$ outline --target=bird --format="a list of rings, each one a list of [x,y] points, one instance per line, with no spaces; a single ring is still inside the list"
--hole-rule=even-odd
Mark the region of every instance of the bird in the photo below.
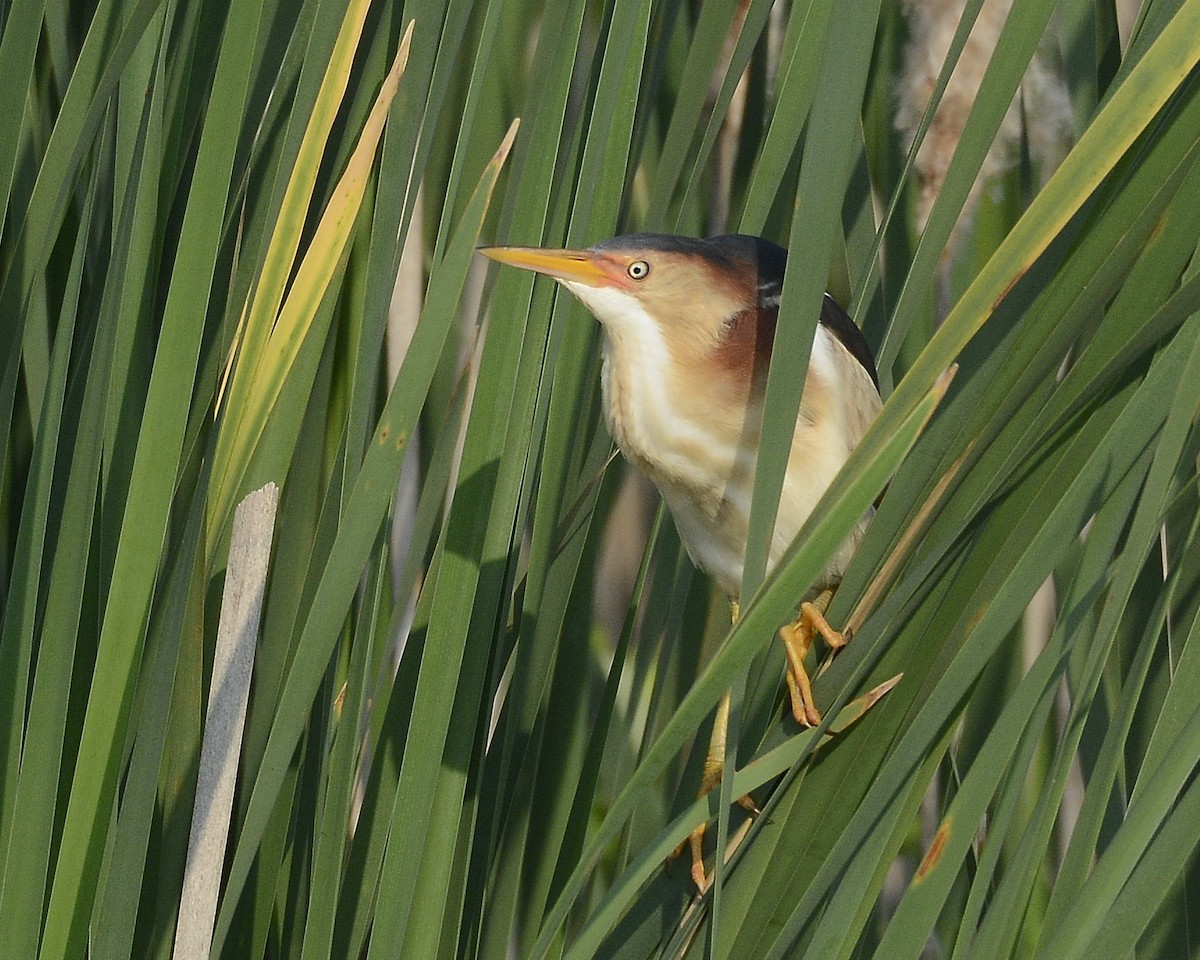
[[[634,233],[608,239],[582,250],[519,246],[482,246],[479,251],[494,261],[552,277],[578,299],[599,322],[603,332],[601,379],[603,412],[608,431],[625,458],[653,481],[667,506],[690,559],[729,597],[735,621],[743,570],[768,368],[774,341],[788,253],[768,239],[739,234],[701,238],[655,233]],[[836,300],[826,292],[815,332],[767,560],[768,573],[779,561],[879,411],[881,402],[874,357],[862,333]],[[871,518],[869,513],[859,521],[803,599],[797,618],[779,630],[787,658],[786,676],[793,717],[804,726],[821,722],[803,660],[818,633],[832,650],[842,647],[848,638],[830,626],[823,615]],[[726,694],[717,710],[701,782],[701,796],[721,781],[730,696]],[[691,836],[693,881],[704,890],[703,824]]]

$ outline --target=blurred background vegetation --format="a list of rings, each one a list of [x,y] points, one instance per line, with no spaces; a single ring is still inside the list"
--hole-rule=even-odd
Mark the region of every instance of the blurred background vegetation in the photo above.
[[[0,950],[8,957],[290,957],[1178,958],[1199,955],[1200,551],[1197,540],[1200,385],[1200,0],[971,0],[608,0],[294,0],[13,0],[0,4]],[[481,264],[477,242],[581,246],[630,230],[761,233],[791,247],[772,388],[781,438],[803,381],[787,361],[807,341],[826,285],[852,312],[878,356],[886,408],[790,555],[743,603],[735,630],[721,596],[691,567],[667,516],[613,451],[599,415],[598,327],[550,282]],[[886,485],[878,512],[830,613],[856,637],[814,682],[829,729],[800,730],[785,711],[775,629],[789,618],[823,561]],[[219,621],[257,581],[237,564],[230,537],[269,558],[262,603],[244,731],[239,734],[236,684],[214,674]],[[732,687],[735,776],[705,803],[694,800],[712,707]],[[703,816],[730,857],[703,898],[666,856]],[[268,481],[280,489],[266,537],[232,533],[235,504]],[[237,766],[227,834],[201,768],[201,752]],[[755,516],[777,497],[781,445],[767,432]],[[727,801],[749,790],[765,811],[751,823]],[[197,821],[215,821],[205,886]],[[898,685],[869,707],[864,692],[902,673]]]

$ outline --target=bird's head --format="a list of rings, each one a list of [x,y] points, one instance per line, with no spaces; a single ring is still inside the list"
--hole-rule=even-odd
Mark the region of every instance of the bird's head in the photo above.
[[[564,285],[601,322],[610,341],[637,351],[663,346],[675,363],[692,370],[707,368],[740,374],[738,378],[748,383],[769,357],[787,252],[766,240],[740,235],[703,239],[657,234],[632,234],[611,239],[582,250],[502,246],[480,248],[492,260],[548,275]]]

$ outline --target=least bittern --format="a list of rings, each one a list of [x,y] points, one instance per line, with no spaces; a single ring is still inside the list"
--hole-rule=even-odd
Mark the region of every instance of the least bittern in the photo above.
[[[774,338],[787,252],[769,241],[740,234],[704,239],[637,233],[609,240],[583,250],[488,246],[481,251],[494,260],[548,275],[562,284],[594,314],[604,330],[602,377],[603,405],[608,428],[626,458],[653,480],[670,510],[689,556],[735,603],[741,583],[768,365]],[[833,299],[826,294],[816,331],[768,557],[768,570],[777,563],[881,407],[874,361],[860,330]],[[835,649],[846,640],[823,619],[824,608],[841,578],[870,518],[865,516],[827,565],[793,623],[782,628],[792,712],[799,723],[813,726],[820,721],[803,661],[817,632]],[[719,782],[723,765],[728,698],[719,706],[700,789],[703,794]],[[693,877],[703,889],[702,826],[692,835]]]

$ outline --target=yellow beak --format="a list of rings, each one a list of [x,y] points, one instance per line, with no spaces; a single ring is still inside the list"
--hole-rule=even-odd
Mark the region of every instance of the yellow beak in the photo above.
[[[534,271],[559,280],[581,283],[590,286],[597,287],[617,285],[618,281],[611,269],[606,269],[606,265],[599,255],[583,250],[552,249],[512,246],[479,247],[479,252],[498,262]]]

